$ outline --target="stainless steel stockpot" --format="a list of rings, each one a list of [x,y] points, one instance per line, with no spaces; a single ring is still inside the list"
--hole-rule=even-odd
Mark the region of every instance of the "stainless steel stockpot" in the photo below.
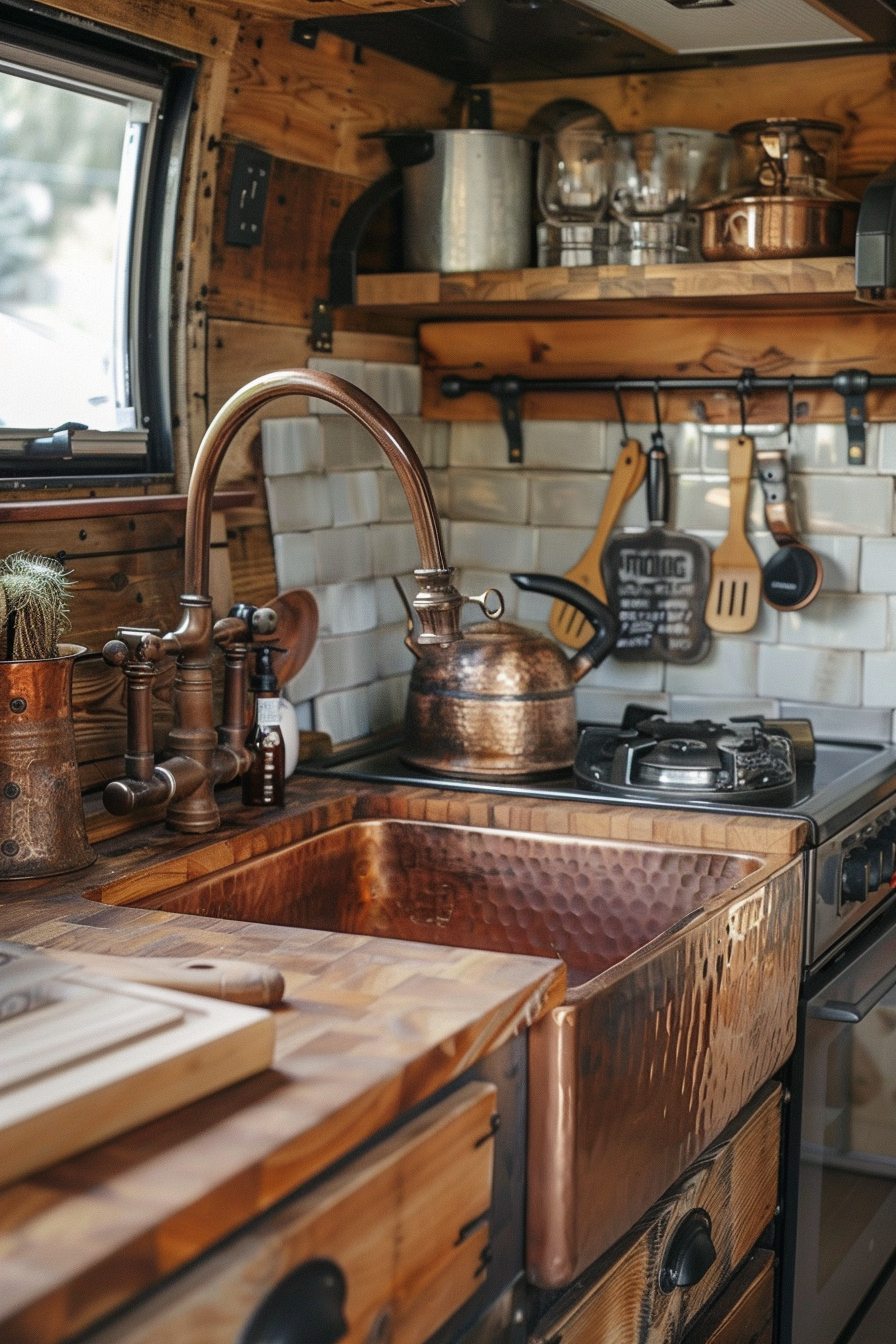
[[[418,138],[431,143],[432,153],[422,161],[403,165],[404,211],[404,256],[406,269],[452,272],[522,268],[530,263],[533,140],[527,136],[491,130],[457,129],[431,131]]]

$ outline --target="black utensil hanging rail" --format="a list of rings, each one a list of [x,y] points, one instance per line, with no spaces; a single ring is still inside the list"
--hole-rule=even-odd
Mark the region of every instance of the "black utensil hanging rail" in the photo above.
[[[864,465],[866,449],[866,393],[871,390],[896,388],[896,374],[871,374],[864,370],[848,369],[826,376],[763,376],[745,368],[738,376],[633,378],[541,378],[510,375],[496,375],[489,378],[470,378],[458,375],[445,375],[441,381],[441,393],[447,399],[458,399],[472,392],[487,393],[497,399],[508,443],[508,461],[519,465],[523,460],[521,397],[527,393],[611,392],[618,395],[624,392],[699,391],[727,391],[737,393],[743,409],[746,398],[760,391],[787,391],[791,409],[794,392],[833,390],[843,397],[845,423],[848,439],[848,460],[850,465]]]

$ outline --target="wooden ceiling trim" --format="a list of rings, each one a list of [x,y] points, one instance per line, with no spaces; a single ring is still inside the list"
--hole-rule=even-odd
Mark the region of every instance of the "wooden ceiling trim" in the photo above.
[[[204,56],[226,58],[232,53],[240,26],[238,19],[232,14],[207,3],[182,3],[178,0],[63,0],[46,0],[52,7],[83,18]]]

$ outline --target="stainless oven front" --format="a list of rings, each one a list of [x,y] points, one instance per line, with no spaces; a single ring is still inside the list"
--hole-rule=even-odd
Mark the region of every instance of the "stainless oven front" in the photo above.
[[[823,971],[808,980],[801,1003],[800,1044],[795,1060],[785,1206],[785,1248],[782,1283],[782,1344],[840,1344],[851,1336],[850,1323],[896,1253],[896,910],[893,896],[867,930],[856,935]]]

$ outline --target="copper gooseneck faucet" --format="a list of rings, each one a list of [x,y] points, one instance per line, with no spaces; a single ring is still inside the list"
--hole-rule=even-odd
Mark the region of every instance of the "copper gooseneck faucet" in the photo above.
[[[174,632],[123,627],[102,651],[107,662],[123,669],[127,684],[128,731],[124,778],[109,782],[103,792],[106,809],[118,815],[167,802],[167,824],[181,832],[207,832],[220,825],[214,786],[234,779],[248,768],[246,712],[247,660],[253,634],[271,634],[277,622],[273,612],[241,605],[213,626],[208,577],[213,492],[222,460],[237,431],[267,402],[288,395],[310,395],[329,401],[357,419],[379,443],[399,477],[409,503],[421,556],[421,568],[414,571],[420,589],[413,603],[421,624],[420,644],[447,644],[460,639],[459,613],[466,599],[452,586],[454,570],[446,564],[439,520],[429,483],[418,456],[399,426],[373,399],[343,379],[313,370],[296,369],[271,373],[251,381],[230,398],[213,419],[200,444],[188,489],[185,543],[185,593],[181,598],[182,618]],[[151,684],[158,663],[166,655],[177,655],[177,670],[173,686],[175,723],[168,738],[165,758],[156,765],[153,749]],[[225,652],[224,724],[215,729],[211,669],[214,643]]]

